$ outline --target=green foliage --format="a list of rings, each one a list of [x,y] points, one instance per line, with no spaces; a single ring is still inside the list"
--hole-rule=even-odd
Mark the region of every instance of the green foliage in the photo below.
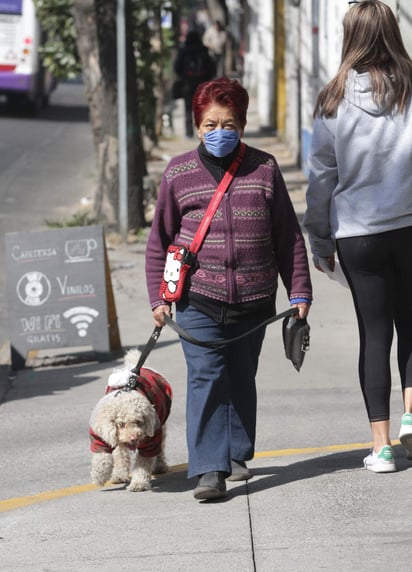
[[[146,133],[152,140],[156,140],[156,112],[159,94],[165,87],[165,81],[164,72],[171,78],[171,56],[173,45],[173,35],[170,30],[162,28],[161,19],[166,13],[174,12],[180,0],[132,0],[133,10],[135,47],[138,83],[139,103],[139,109],[143,127]]]
[[[156,108],[159,94],[164,88],[164,71],[170,79],[171,51],[173,47],[173,34],[171,30],[163,29],[160,23],[161,16],[176,9],[181,0],[131,0],[133,13],[133,33],[137,70],[139,99],[138,104],[142,127],[150,138],[156,139]],[[41,50],[44,65],[58,79],[70,79],[81,75],[81,67],[76,45],[76,34],[73,13],[73,0],[34,0],[37,16],[46,35],[46,40]]]
[[[37,16],[46,35],[46,39],[40,51],[45,67],[58,79],[71,79],[77,77],[81,72],[81,68],[76,45],[76,35],[72,10],[73,6],[73,0],[34,0]]]
[[[79,227],[95,225],[99,223],[96,218],[91,217],[89,211],[80,211],[73,214],[72,218],[65,220],[60,221],[52,220],[46,220],[45,224],[50,228]]]

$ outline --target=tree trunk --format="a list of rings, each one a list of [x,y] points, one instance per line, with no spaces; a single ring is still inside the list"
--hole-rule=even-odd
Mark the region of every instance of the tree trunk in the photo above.
[[[91,124],[97,158],[97,185],[94,204],[95,213],[105,226],[114,230],[119,230],[118,137],[117,73],[116,20],[117,0],[74,0],[74,14],[77,37],[77,45],[82,65],[83,78],[89,103]],[[144,226],[143,193],[143,174],[145,174],[145,158],[137,116],[136,79],[136,67],[133,54],[133,45],[128,34],[127,48],[128,64],[127,76],[128,84],[128,177],[129,229],[137,230]],[[129,62],[131,54],[133,58],[133,67]]]
[[[133,25],[132,4],[132,0],[126,0],[126,51],[127,67],[126,71],[127,85],[127,106],[128,144],[128,178],[129,182],[128,195],[128,214],[129,228],[137,231],[145,226],[144,207],[144,196],[143,177],[147,174],[145,154],[142,135],[139,118],[137,71],[136,60],[134,50],[134,36]]]

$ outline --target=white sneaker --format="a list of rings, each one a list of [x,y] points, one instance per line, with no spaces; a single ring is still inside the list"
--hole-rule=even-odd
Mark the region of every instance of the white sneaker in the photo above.
[[[382,473],[393,472],[397,470],[393,455],[392,446],[387,445],[382,447],[378,453],[375,453],[373,448],[368,456],[364,458],[364,467],[367,469],[376,473]]]
[[[412,413],[405,413],[401,419],[401,426],[400,430],[399,437],[401,443],[407,451],[407,459],[412,460]]]

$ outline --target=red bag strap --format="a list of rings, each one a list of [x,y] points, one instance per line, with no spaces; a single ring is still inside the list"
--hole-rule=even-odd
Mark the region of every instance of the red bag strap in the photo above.
[[[238,155],[229,167],[218,186],[210,202],[202,220],[190,246],[190,251],[195,254],[197,253],[204,239],[213,217],[225,193],[232,181],[245,154],[246,146],[243,142],[241,142]]]

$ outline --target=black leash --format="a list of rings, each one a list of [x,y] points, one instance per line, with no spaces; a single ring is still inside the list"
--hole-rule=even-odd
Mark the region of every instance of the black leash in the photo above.
[[[182,328],[168,315],[164,314],[165,322],[183,339],[188,342],[202,347],[219,348],[229,344],[237,342],[253,333],[263,327],[288,316],[296,315],[298,311],[297,307],[292,307],[279,314],[267,319],[248,331],[238,336],[231,338],[219,340],[201,341],[191,336]],[[136,389],[139,383],[138,378],[140,374],[140,370],[156,343],[162,330],[162,327],[155,327],[149,339],[143,349],[137,364],[130,372],[130,376],[127,384],[122,389],[122,391],[130,391]]]
[[[150,353],[154,347],[162,331],[162,327],[155,327],[149,339],[144,347],[137,363],[135,367],[130,370],[130,376],[128,382],[122,389],[122,391],[130,391],[135,390],[139,383],[140,370]]]
[[[195,345],[204,347],[217,348],[239,341],[263,327],[288,316],[295,315],[298,313],[298,308],[292,307],[283,312],[265,320],[250,330],[241,335],[231,338],[219,340],[202,341],[192,337],[169,316],[165,313],[164,316],[165,322],[184,340]]]
[[[150,384],[144,382],[144,377],[140,375],[140,371],[145,361],[152,350],[158,339],[162,330],[162,327],[155,327],[141,354],[137,364],[130,372],[128,383],[120,390],[128,392],[138,389],[147,397],[152,404],[156,409],[156,399]],[[170,407],[170,403],[171,399],[169,394],[165,390],[163,386],[159,381],[158,377],[153,375],[153,381],[162,392],[164,397],[169,403],[168,407]]]

